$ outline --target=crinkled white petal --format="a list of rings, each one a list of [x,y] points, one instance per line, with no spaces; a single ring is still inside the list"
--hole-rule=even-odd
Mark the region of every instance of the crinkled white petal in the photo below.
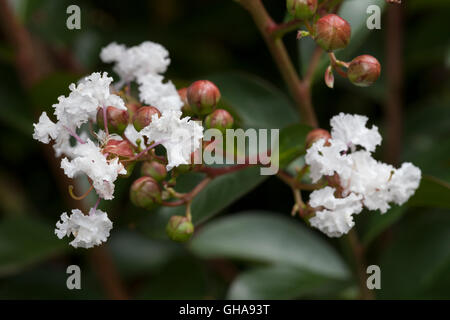
[[[41,142],[46,144],[49,143],[50,139],[55,139],[58,135],[59,127],[54,123],[50,120],[45,111],[41,115],[37,124],[33,124],[34,128],[33,138]]]
[[[331,145],[327,146],[325,145],[326,141],[324,139],[320,139],[313,144],[307,151],[305,158],[305,162],[310,166],[310,175],[313,182],[317,182],[322,176],[331,176],[335,173],[345,177],[349,176],[351,172],[351,159],[344,153],[347,149],[346,145],[338,140],[331,139],[327,142]]]
[[[56,223],[55,233],[60,240],[65,236],[69,236],[73,235],[75,239],[69,243],[74,247],[91,248],[104,242],[106,242],[112,228],[112,223],[104,211],[91,209],[88,215],[84,215],[79,209],[74,209],[69,217],[65,211],[61,216],[61,220]]]
[[[340,113],[340,114],[333,117],[330,122],[331,126],[331,135],[333,140],[339,140],[346,144],[349,147],[353,147],[357,145],[364,147],[367,151],[372,152],[375,150],[376,146],[381,144],[382,139],[377,127],[373,126],[370,130],[366,126],[368,118],[365,116]]]
[[[90,139],[84,144],[78,144],[73,151],[73,157],[72,161],[67,158],[62,159],[61,166],[67,176],[71,178],[81,173],[86,174],[92,181],[94,187],[99,196],[104,199],[109,200],[113,199],[114,187],[114,183],[118,176],[118,174],[126,174],[126,171],[123,166],[118,160],[118,158],[111,160],[107,160],[101,152],[100,148],[94,144]]]
[[[179,95],[175,87],[171,81],[166,82],[162,81],[165,79],[160,75],[151,74],[147,74],[136,79],[139,84],[139,94],[141,101],[147,104],[155,107],[159,109],[162,114],[168,111],[180,111],[183,104]]]
[[[121,84],[135,80],[140,76],[147,74],[160,74],[165,72],[170,62],[168,51],[161,45],[150,41],[146,41],[137,46],[126,48],[125,46],[113,43],[102,49],[100,56],[102,61],[110,63],[115,62],[113,69],[121,78]]]
[[[379,210],[383,213],[387,211],[390,207],[389,202],[390,202],[388,186],[388,182],[392,174],[396,169],[392,166],[375,160],[368,151],[360,150],[349,155],[352,161],[352,171],[350,177],[341,179],[341,185],[345,190],[363,195],[364,199],[363,202],[366,207],[371,210]]]
[[[388,186],[390,196],[390,200],[400,205],[404,204],[415,192],[415,191],[419,186],[421,178],[421,170],[417,167],[410,163],[403,163],[401,168],[397,169],[392,176],[391,180],[389,181]]]
[[[197,150],[200,146],[201,140],[203,137],[203,127],[195,121],[189,120],[189,116],[181,119],[181,112],[177,111],[168,111],[160,117],[153,115],[152,122],[140,131],[141,134],[148,137],[152,141],[161,143],[167,150],[168,163],[167,168],[169,170],[181,164],[189,164],[191,159],[191,153]]]
[[[323,208],[323,210],[317,211],[314,217],[309,220],[312,226],[322,231],[330,237],[339,237],[349,232],[350,229],[354,226],[353,215],[360,213],[362,209],[361,196],[352,193],[344,198],[336,198],[334,195],[335,189],[330,187],[325,187],[325,188],[312,192],[310,198],[310,206],[317,208]]]
[[[140,141],[140,146],[141,148],[145,148],[143,136],[140,131],[139,133],[132,124],[129,124],[126,128],[124,132],[125,137],[135,146],[139,146],[137,145],[137,141]]]

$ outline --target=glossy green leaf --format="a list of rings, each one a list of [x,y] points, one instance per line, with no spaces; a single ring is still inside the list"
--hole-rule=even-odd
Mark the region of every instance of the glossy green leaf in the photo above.
[[[336,252],[323,240],[319,236],[296,220],[273,213],[252,211],[234,215],[212,222],[204,227],[196,234],[191,242],[191,248],[194,253],[204,258],[223,257],[265,263],[282,264],[295,267],[313,273],[335,278],[346,278],[349,274],[347,267]]]
[[[237,114],[243,128],[262,128],[269,129],[274,128],[279,129],[291,124],[298,122],[299,118],[291,102],[284,93],[265,80],[249,74],[233,72],[220,74],[209,76],[208,79],[216,83],[220,90],[223,98],[230,107],[233,112]]]
[[[282,129],[280,132],[279,151],[279,155],[280,167],[284,167],[305,152],[305,141],[307,135],[311,129],[311,127],[301,124],[295,124]]]
[[[64,251],[68,246],[66,242],[58,239],[54,233],[51,225],[29,217],[24,218],[5,219],[0,222],[0,276],[16,273],[31,265],[42,261]]]
[[[381,259],[381,289],[378,293],[381,298],[388,299],[445,299],[450,298],[448,287],[450,283],[448,272],[450,265],[450,215],[444,211],[427,211],[424,209],[406,223],[400,226],[391,242],[391,246],[384,250]]]
[[[305,272],[294,267],[276,265],[278,266],[273,266],[257,268],[242,273],[232,282],[227,295],[227,299],[242,300],[263,300],[267,299],[274,300],[279,300],[292,299],[306,297],[312,297],[318,295],[322,297],[332,295],[336,297],[337,293],[343,289],[345,283],[311,273]]]
[[[424,176],[421,181],[420,185],[413,197],[411,197],[407,204],[410,206],[420,206],[427,207],[445,208],[450,209],[450,185],[447,183],[436,178],[428,176]]]
[[[382,215],[377,211],[375,212],[371,211],[366,213],[368,216],[365,222],[365,227],[360,227],[361,232],[362,234],[361,239],[364,245],[368,245],[379,235],[388,228],[398,221],[404,214],[408,208],[407,206],[395,206]]]
[[[137,299],[150,299],[171,300],[188,299],[192,300],[196,299],[205,299],[207,296],[207,287],[203,269],[201,264],[190,256],[184,256],[171,261],[167,264],[165,268],[158,273],[147,282],[144,282],[137,294]]]
[[[150,239],[141,235],[138,232],[124,231],[111,234],[111,238],[108,242],[110,250],[116,265],[120,273],[125,277],[129,277],[147,274],[162,269],[167,262],[182,251],[176,243]]]
[[[196,224],[202,223],[225,208],[248,192],[270,176],[261,176],[259,167],[252,167],[221,176],[216,178],[203,190],[194,198],[191,205],[193,221]],[[145,233],[160,237],[166,237],[165,232],[165,227],[171,215],[185,215],[185,206],[179,207],[161,207],[155,212],[148,213],[148,216],[141,222],[139,226]],[[176,185],[178,190],[190,190],[195,184],[195,182],[200,180],[202,175],[196,174],[191,174],[185,176],[181,183]],[[191,186],[189,188],[183,188],[183,184]]]

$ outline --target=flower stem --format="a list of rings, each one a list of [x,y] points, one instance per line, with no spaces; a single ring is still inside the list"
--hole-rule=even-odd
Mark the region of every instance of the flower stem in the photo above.
[[[237,0],[251,15],[255,23],[263,37],[270,52],[293,98],[299,110],[301,116],[301,120],[313,127],[317,127],[317,121],[312,104],[310,92],[309,84],[299,79],[297,72],[280,37],[272,37],[272,30],[276,29],[278,25],[271,18],[260,0]]]
[[[375,299],[372,291],[368,288],[366,283],[367,279],[365,257],[364,258],[365,252],[364,248],[360,242],[355,230],[351,229],[346,238],[351,249],[354,260],[356,272],[358,280],[360,291],[360,295],[361,299],[366,300],[371,300]]]

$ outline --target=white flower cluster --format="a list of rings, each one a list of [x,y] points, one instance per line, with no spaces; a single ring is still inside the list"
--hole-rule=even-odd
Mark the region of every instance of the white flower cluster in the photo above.
[[[135,81],[139,84],[140,100],[145,103],[155,107],[159,109],[161,113],[174,110],[179,111],[183,105],[175,87],[171,81],[164,82],[164,78],[161,74],[165,72],[170,62],[168,51],[164,47],[159,44],[148,41],[136,46],[128,48],[125,46],[114,42],[102,49],[100,56],[102,60],[107,63],[115,63],[113,70],[121,77],[121,81],[117,85],[119,87],[128,82]]]
[[[309,205],[316,209],[316,215],[309,220],[312,226],[319,229],[330,237],[338,237],[347,233],[354,226],[353,215],[361,212],[364,206],[370,210],[379,210],[384,214],[390,207],[389,203],[403,204],[412,196],[419,185],[421,177],[421,170],[410,163],[405,163],[398,169],[374,159],[371,154],[382,139],[375,125],[370,129],[366,127],[367,117],[340,113],[331,119],[331,138],[327,141],[321,139],[315,142],[307,151],[305,158],[306,163],[310,166],[310,175],[314,183],[324,176],[331,176],[335,175],[339,176],[340,191],[328,186],[311,193]]]
[[[112,93],[110,87],[113,79],[105,73],[93,73],[80,81],[78,85],[73,84],[69,85],[70,93],[67,97],[61,96],[53,107],[57,122],[53,122],[44,111],[34,126],[33,138],[45,144],[54,141],[53,147],[57,156],[66,155],[61,161],[61,167],[68,177],[72,178],[84,173],[89,179],[100,199],[110,200],[114,198],[115,182],[119,175],[128,173],[118,158],[106,155],[101,150],[110,139],[123,140],[120,136],[106,133],[101,130],[93,133],[97,143],[91,140],[85,132],[78,135],[82,125],[88,122],[95,122],[99,108],[114,107],[121,110],[128,110],[121,97]],[[151,148],[150,143],[162,144],[167,150],[169,170],[181,164],[189,163],[191,153],[198,149],[203,135],[203,127],[197,123],[186,118],[181,119],[181,110],[182,103],[175,87],[171,82],[163,83],[163,77],[159,74],[165,72],[170,62],[167,50],[159,44],[148,42],[128,49],[124,46],[113,43],[102,50],[101,57],[104,62],[115,62],[114,70],[120,75],[122,84],[133,80],[139,82],[141,99],[161,110],[162,117],[154,116],[151,124],[138,133],[130,123],[123,134],[133,143],[140,138],[142,148]],[[104,212],[97,210],[97,205],[86,215],[76,208],[69,217],[66,212],[61,215],[61,222],[57,222],[55,233],[59,238],[72,235],[76,238],[69,244],[75,247],[89,248],[106,241],[113,224]],[[144,143],[144,137],[148,138],[148,147]]]

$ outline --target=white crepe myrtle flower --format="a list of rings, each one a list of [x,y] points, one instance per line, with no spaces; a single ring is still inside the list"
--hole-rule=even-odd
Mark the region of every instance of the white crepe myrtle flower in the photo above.
[[[102,74],[95,72],[89,76],[82,79],[78,85],[72,84],[68,87],[71,91],[68,97],[62,96],[58,98],[59,102],[53,106],[58,122],[71,129],[78,128],[81,124],[85,123],[89,120],[95,121],[98,108],[111,106],[123,110],[127,110],[123,101],[120,97],[110,92],[110,85],[113,80],[106,72]]]
[[[161,113],[165,113],[167,111],[180,111],[183,103],[178,93],[176,88],[171,81],[164,82],[164,78],[160,75],[151,74],[147,74],[136,79],[139,84],[139,94],[141,101],[149,105],[156,107]]]
[[[93,186],[100,197],[106,200],[110,200],[114,198],[114,183],[119,174],[127,174],[126,170],[116,157],[111,160],[107,160],[104,154],[101,153],[101,149],[88,139],[85,144],[78,144],[76,148],[73,151],[74,156],[72,160],[65,158],[61,160],[61,167],[69,178],[72,178],[81,173],[86,174],[92,181]]]
[[[322,176],[331,176],[335,173],[348,177],[351,172],[351,159],[344,153],[348,148],[346,144],[338,140],[329,139],[327,145],[325,139],[320,139],[311,146],[307,151],[305,158],[306,163],[310,166],[310,175],[313,182],[317,182]]]
[[[339,200],[349,198],[353,200],[357,197],[363,206],[370,210],[378,210],[383,214],[391,207],[390,203],[403,204],[412,196],[420,184],[421,170],[410,163],[406,163],[399,169],[374,159],[371,154],[381,142],[381,137],[375,125],[370,129],[366,128],[367,118],[363,116],[345,114],[341,113],[331,119],[331,138],[327,141],[321,139],[315,142],[307,151],[305,161],[310,167],[310,174],[312,181],[316,182],[323,177],[338,176],[338,180],[340,196]],[[330,189],[324,193],[311,193],[310,207],[323,207],[328,210],[316,212],[316,216],[310,220],[314,221],[314,225],[329,235],[338,233],[331,232],[331,227],[322,227],[337,222],[332,219],[342,219],[334,216],[336,211],[329,204],[330,199],[335,199],[330,194]],[[345,212],[348,221],[351,210]],[[341,234],[346,233],[344,228],[340,228]],[[357,146],[364,148],[357,151]],[[351,224],[347,224],[348,230]]]
[[[170,62],[168,51],[161,45],[150,41],[146,41],[137,46],[135,46],[128,48],[125,46],[114,42],[103,48],[100,54],[101,61],[108,63],[114,63],[113,69],[120,77],[119,87],[126,83],[136,80],[140,76],[148,74],[161,74],[165,72]]]
[[[336,198],[334,194],[336,190],[330,187],[326,187],[312,192],[310,196],[310,206],[314,208],[319,207],[322,209],[316,212],[315,216],[309,220],[312,226],[320,230],[330,237],[339,237],[347,233],[354,225],[353,215],[362,212],[362,206],[361,202],[362,196],[352,193],[344,198]]]
[[[339,115],[333,117],[330,122],[331,126],[331,135],[333,139],[338,140],[344,143],[349,147],[353,148],[358,145],[364,147],[367,151],[372,152],[375,150],[376,146],[381,144],[382,139],[377,127],[373,125],[371,129],[366,127],[366,125],[368,118],[364,116],[340,113]]]
[[[140,131],[142,135],[147,136],[150,140],[161,144],[166,148],[168,161],[167,169],[169,170],[182,164],[189,164],[191,161],[191,153],[196,151],[200,146],[201,140],[203,137],[203,127],[195,121],[189,120],[189,117],[181,118],[182,113],[178,111],[168,111],[159,118],[157,114],[153,115],[151,123]]]
[[[89,215],[84,215],[80,210],[76,209],[72,210],[72,213],[69,217],[65,211],[60,218],[61,220],[56,223],[55,233],[59,239],[61,239],[66,236],[68,237],[72,235],[76,238],[69,244],[76,248],[80,247],[83,248],[91,248],[104,242],[106,242],[112,228],[112,223],[105,212],[92,208],[89,213]]]
[[[43,143],[49,143],[51,139],[55,141],[53,147],[57,157],[63,154],[71,157],[73,152],[73,147],[70,142],[71,135],[81,142],[78,138],[76,131],[80,126],[90,120],[95,121],[98,108],[110,106],[115,107],[122,110],[126,110],[123,100],[118,96],[110,92],[110,85],[113,79],[107,76],[107,73],[94,73],[83,79],[78,85],[72,84],[68,87],[71,91],[68,97],[60,96],[57,103],[53,105],[54,112],[57,122],[52,122],[45,112],[41,115],[37,124],[34,124],[34,129],[33,138]]]
[[[393,173],[392,177],[388,183],[388,188],[390,196],[390,200],[394,202],[399,205],[402,205],[414,194],[420,183],[421,176],[421,172],[419,168],[410,163],[403,163],[402,166]]]

